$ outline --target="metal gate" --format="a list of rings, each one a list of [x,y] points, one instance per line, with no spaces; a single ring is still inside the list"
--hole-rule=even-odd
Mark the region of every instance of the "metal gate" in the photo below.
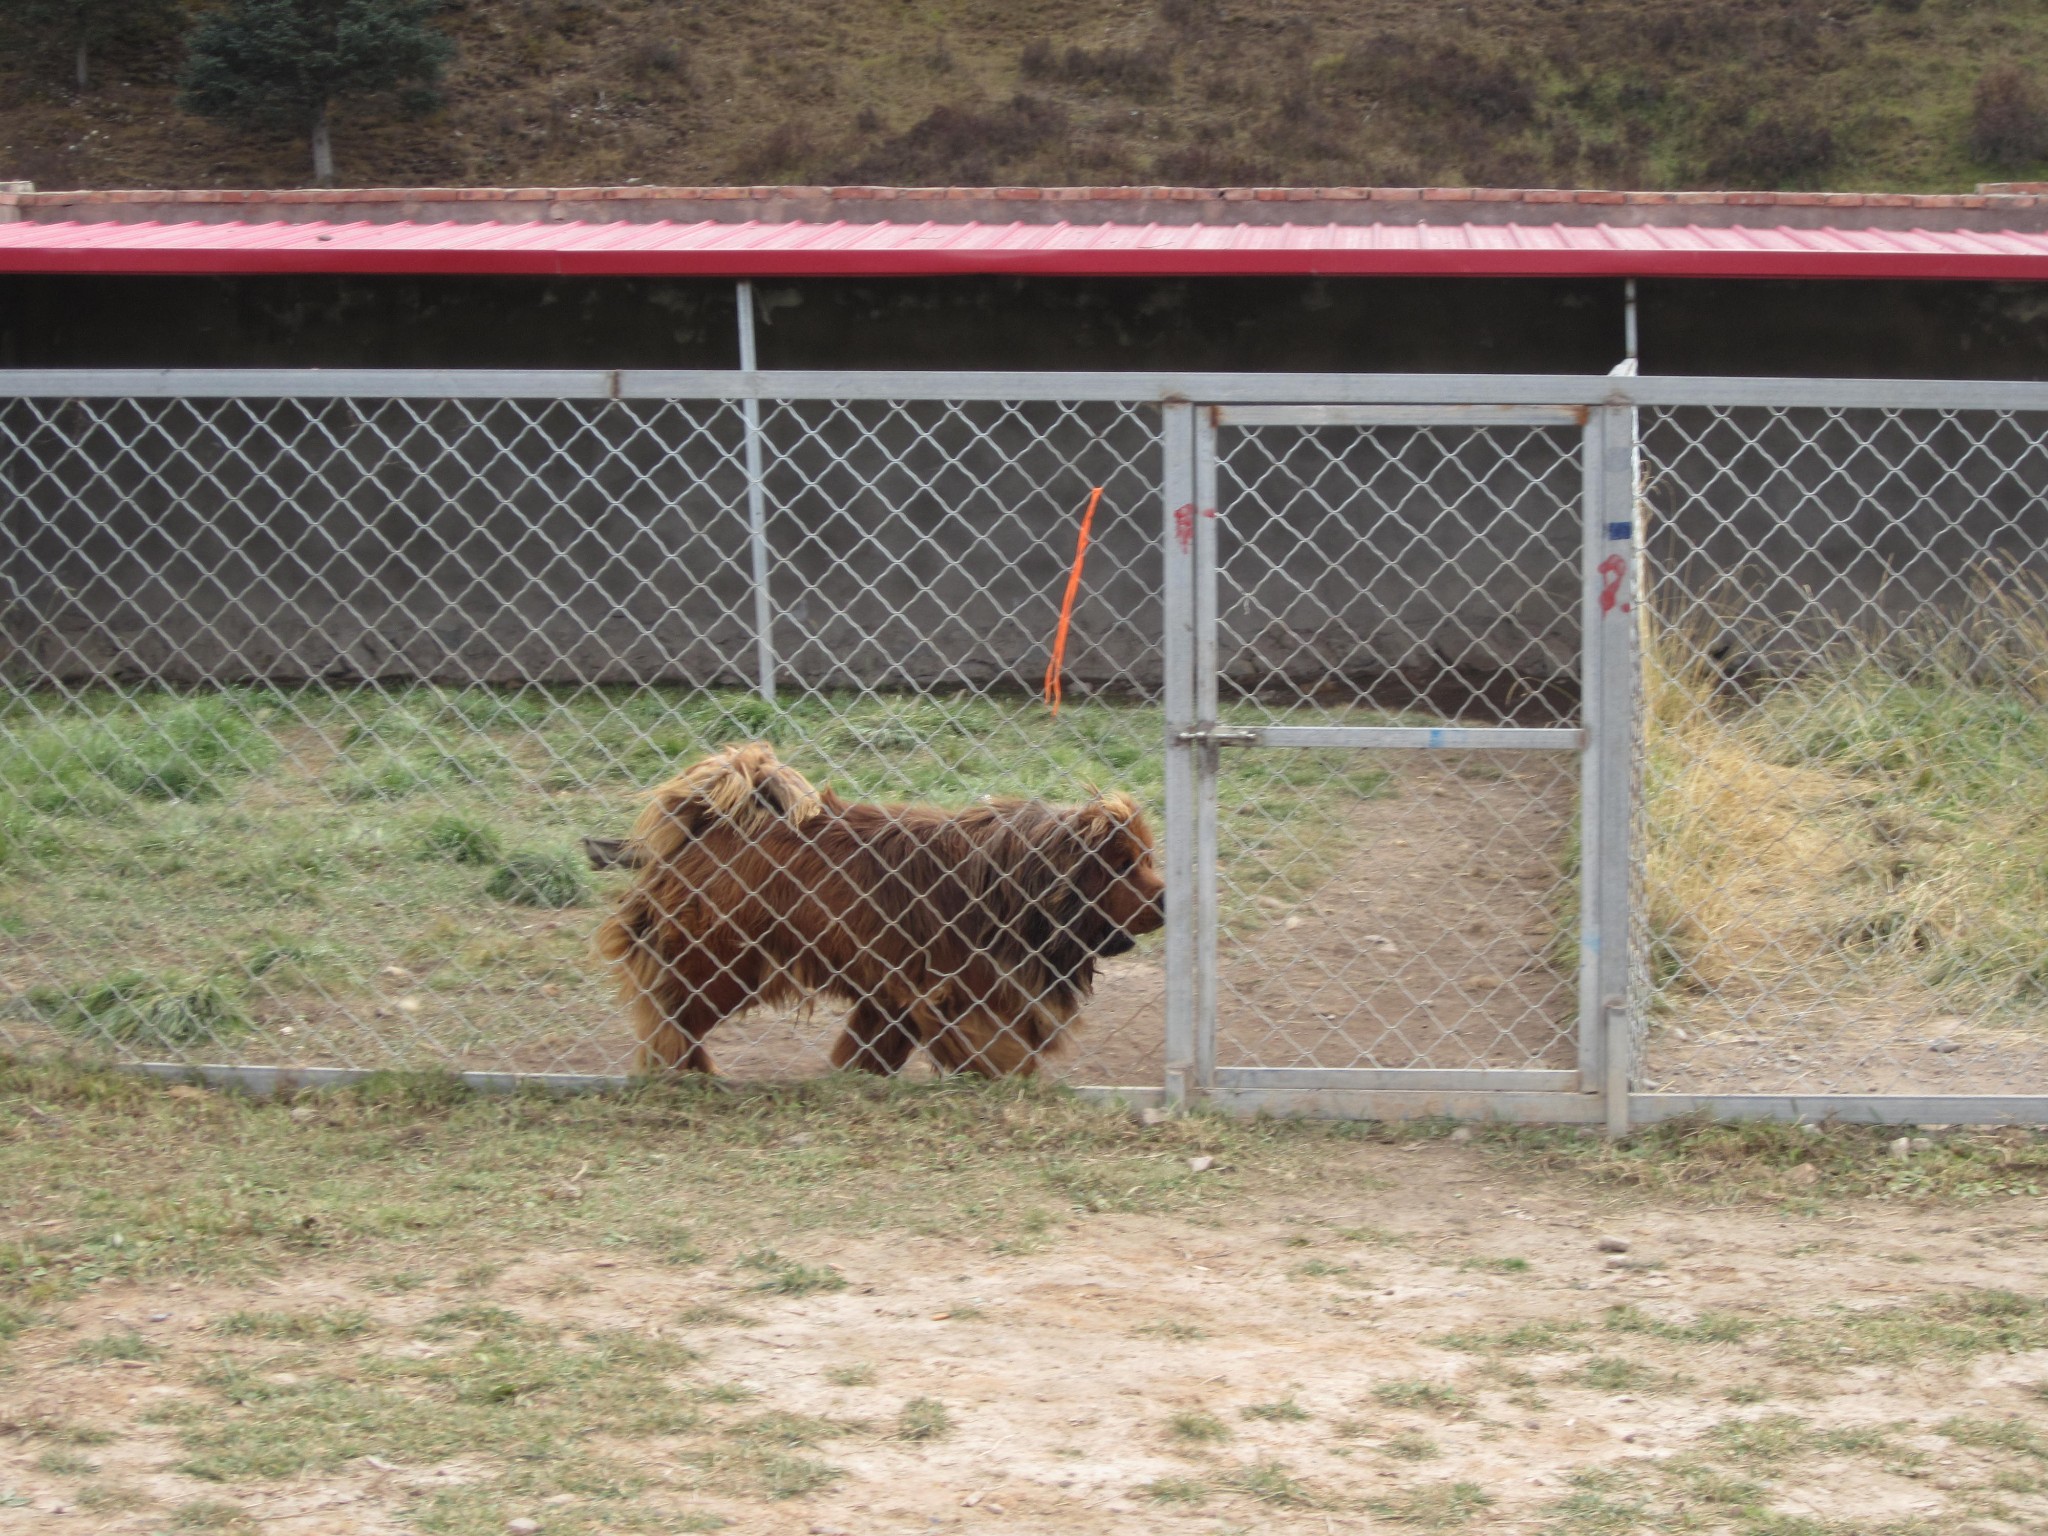
[[[1626,1116],[1626,1048],[1607,1051],[1607,1035],[1627,1030],[1634,553],[1633,412],[1613,407],[1253,405],[1178,406],[1165,421],[1166,844],[1168,857],[1167,1093],[1247,1109],[1379,1117],[1436,1113],[1566,1121]],[[1353,790],[1309,826],[1270,810],[1303,777]]]

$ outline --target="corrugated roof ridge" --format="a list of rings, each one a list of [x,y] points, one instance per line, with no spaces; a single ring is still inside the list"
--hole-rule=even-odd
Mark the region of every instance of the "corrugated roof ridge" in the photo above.
[[[1680,204],[1744,207],[1977,209],[2003,205],[2032,207],[2048,204],[2048,183],[1989,183],[1973,193],[1935,193],[1625,190],[1603,189],[1331,186],[1327,187],[1190,187],[1159,185],[1108,187],[1040,187],[1015,185],[915,187],[802,185],[733,187],[648,185],[543,187],[403,187],[247,189],[179,188],[0,192],[0,202],[19,209],[182,203],[198,206],[352,206],[415,202],[532,204],[545,203],[892,201],[914,204],[984,198],[994,201],[1131,202],[1217,201],[1518,203],[1533,206],[1665,207]]]

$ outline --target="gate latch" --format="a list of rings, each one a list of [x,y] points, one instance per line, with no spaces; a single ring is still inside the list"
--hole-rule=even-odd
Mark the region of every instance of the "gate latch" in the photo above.
[[[1175,733],[1174,744],[1196,746],[1251,746],[1259,744],[1260,734],[1256,729],[1209,725]]]

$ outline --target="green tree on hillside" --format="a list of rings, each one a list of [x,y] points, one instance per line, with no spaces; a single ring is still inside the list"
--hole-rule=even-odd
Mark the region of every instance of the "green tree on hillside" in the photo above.
[[[38,50],[60,45],[72,57],[76,87],[81,93],[89,89],[92,54],[112,42],[169,37],[179,29],[184,17],[178,0],[0,0],[0,15],[10,36]]]
[[[315,181],[325,186],[334,178],[330,125],[330,104],[342,97],[395,94],[403,108],[423,111],[438,101],[434,88],[454,45],[431,21],[438,0],[229,0],[225,8],[204,19],[194,32],[182,85],[182,103],[191,111],[234,124],[296,130],[310,136]]]

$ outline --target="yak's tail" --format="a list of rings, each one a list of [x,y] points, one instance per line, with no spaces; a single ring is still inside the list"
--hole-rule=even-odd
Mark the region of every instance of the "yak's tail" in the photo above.
[[[746,835],[757,835],[775,825],[801,826],[825,810],[824,798],[799,772],[780,763],[767,743],[732,745],[704,759],[652,791],[628,846],[630,862],[640,866],[670,859],[701,828],[713,822],[725,822]]]

